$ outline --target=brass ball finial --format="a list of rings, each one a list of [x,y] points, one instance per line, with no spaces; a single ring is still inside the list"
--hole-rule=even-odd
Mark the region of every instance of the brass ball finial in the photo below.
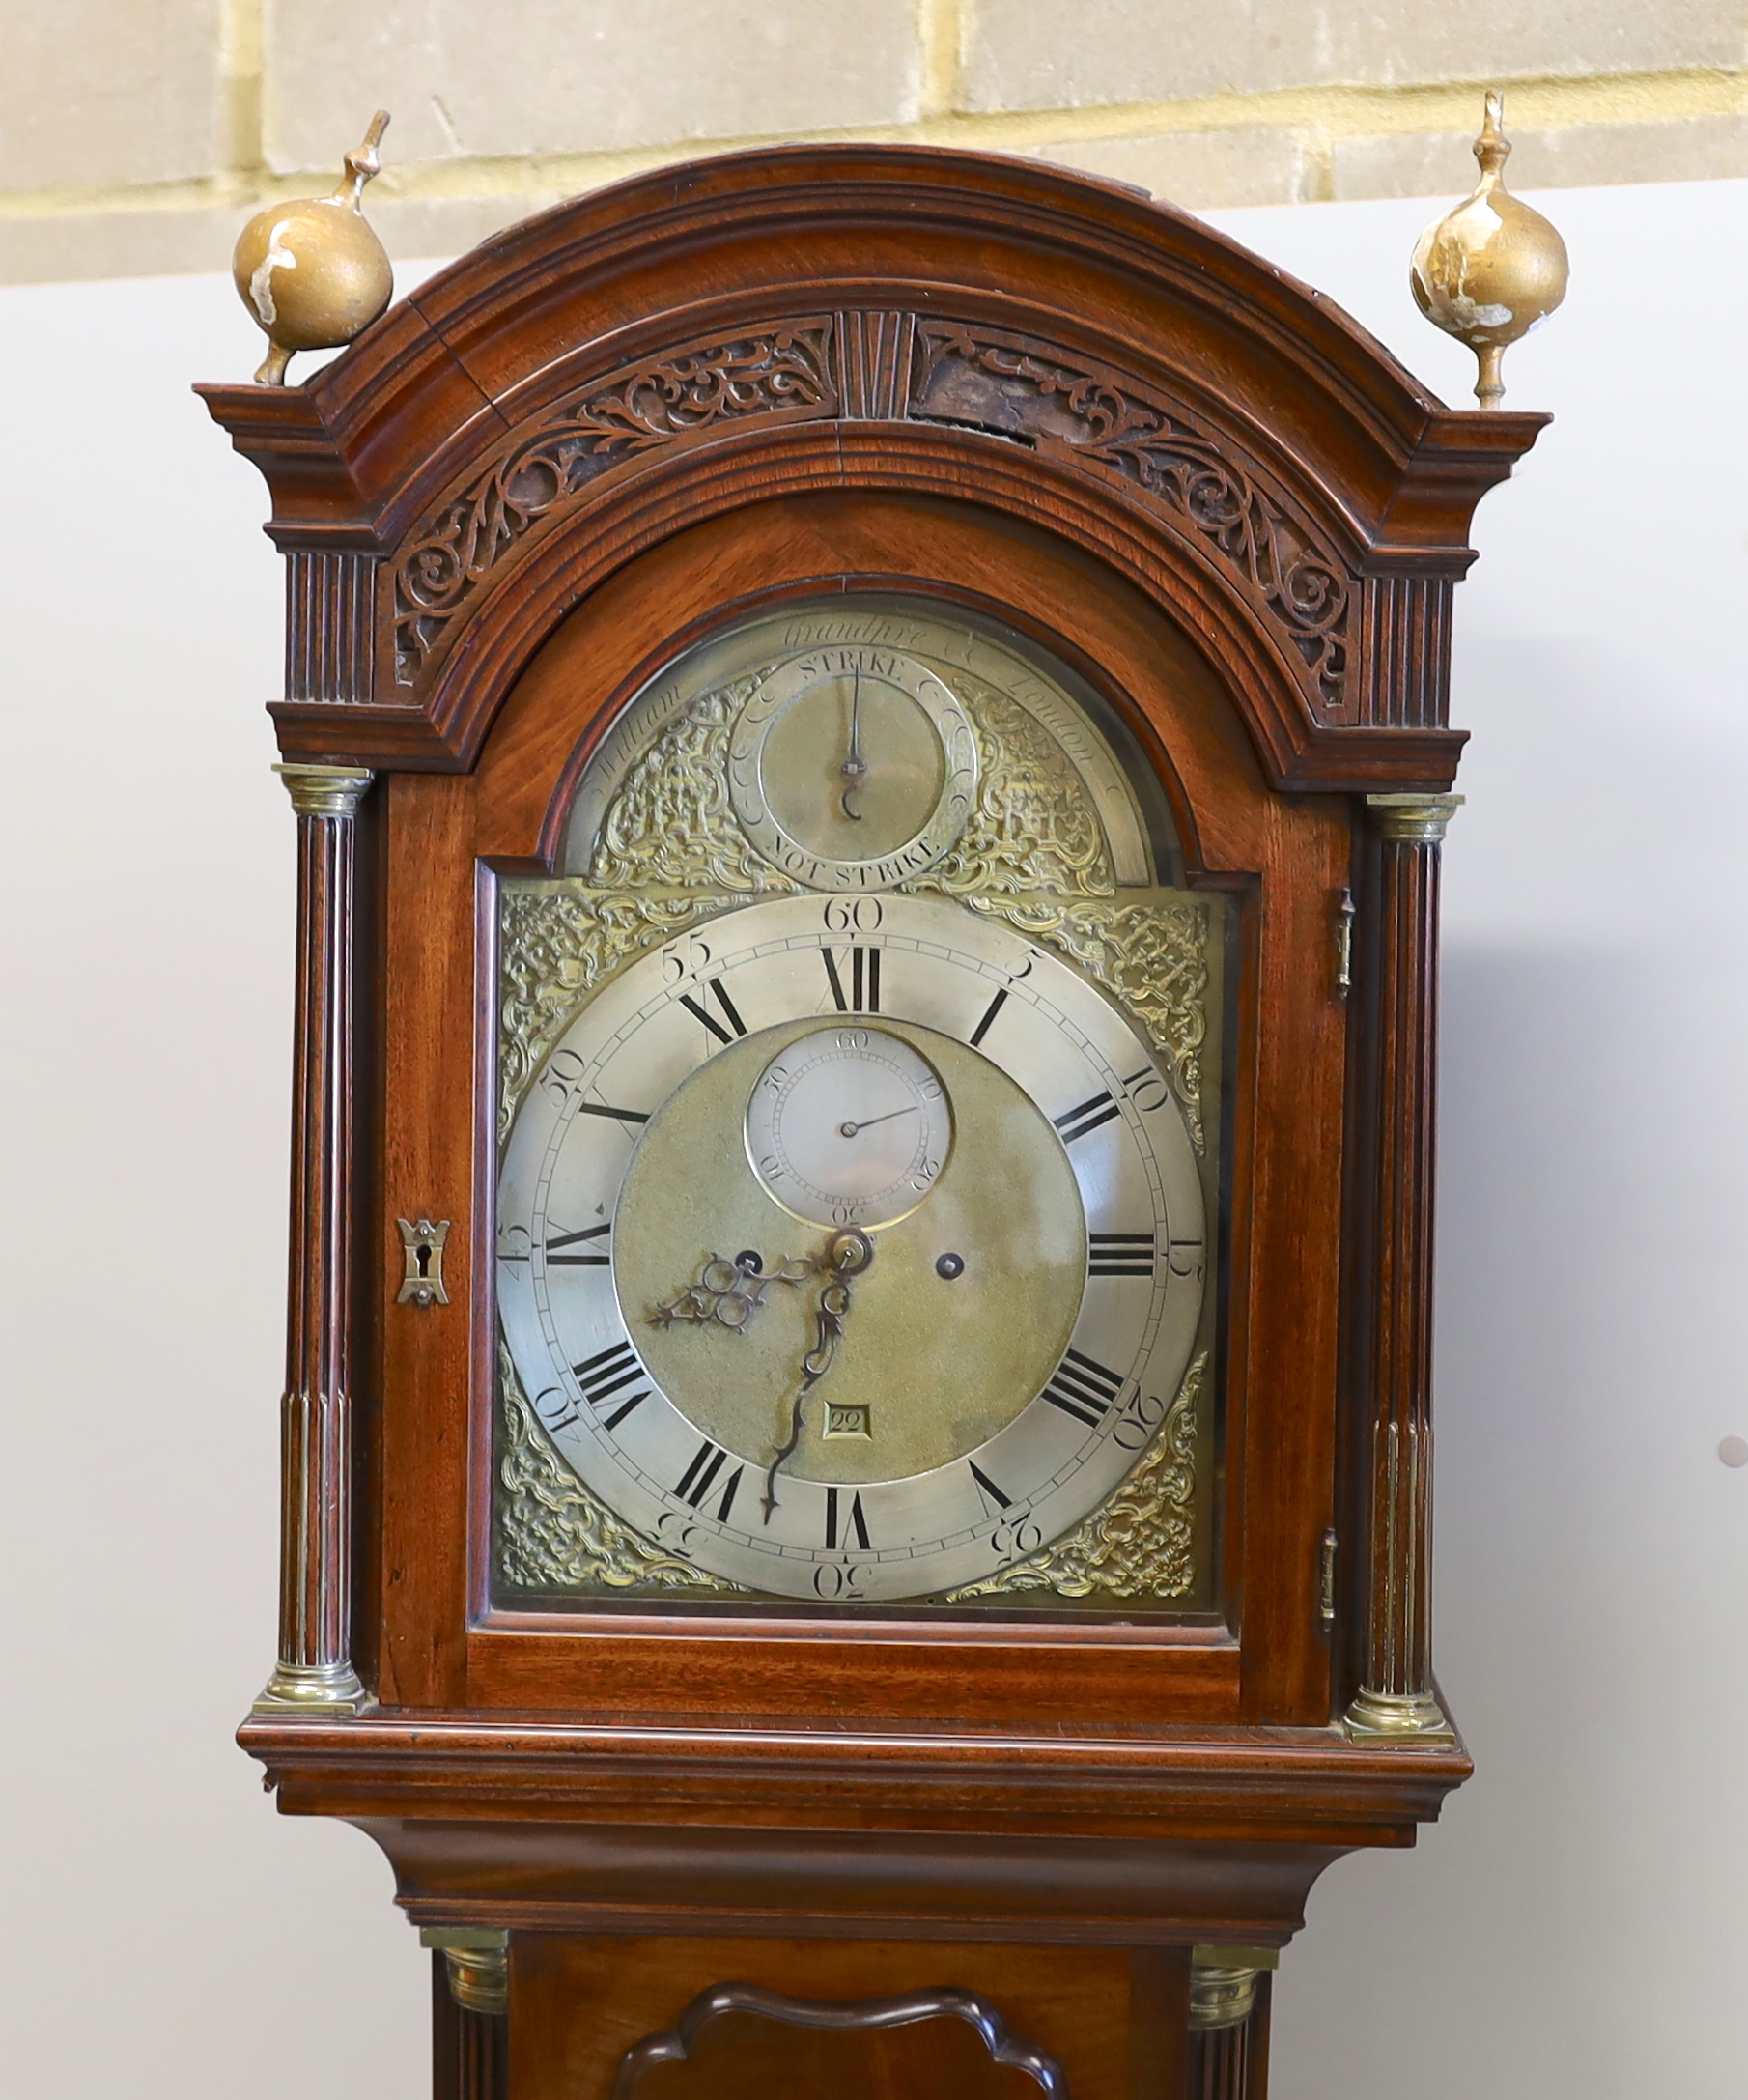
[[[338,347],[350,342],[385,309],[392,296],[393,280],[388,255],[360,210],[364,185],[380,171],[377,148],[389,122],[388,112],[378,110],[359,148],[345,156],[345,176],[331,196],[267,207],[252,217],[237,240],[232,273],[240,298],[269,340],[269,353],[253,377],[258,384],[283,385],[290,358],[296,352]]]
[[[1512,149],[1503,133],[1503,94],[1487,92],[1483,128],[1473,148],[1482,174],[1474,194],[1424,231],[1414,248],[1410,285],[1421,311],[1437,326],[1466,343],[1477,353],[1480,368],[1475,396],[1483,411],[1497,406],[1505,394],[1500,373],[1504,351],[1558,308],[1566,294],[1569,264],[1563,238],[1549,220],[1505,190],[1501,172]]]

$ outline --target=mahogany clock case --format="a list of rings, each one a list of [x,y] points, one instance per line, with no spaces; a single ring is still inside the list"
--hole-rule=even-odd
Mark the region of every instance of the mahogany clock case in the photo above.
[[[1447,791],[1462,739],[1446,724],[1450,609],[1474,504],[1532,442],[1542,417],[1445,411],[1339,311],[1195,220],[1120,188],[1027,162],[920,149],[797,146],[637,178],[510,230],[419,289],[305,387],[201,389],[270,487],[289,587],[288,695],[273,709],[285,759],[376,776],[322,852],[351,852],[350,949],[309,876],[301,1009],[316,1083],[298,1154],[329,1194],[299,1209],[291,1400],[328,1440],[288,1461],[288,1582],[305,1584],[281,1646],[357,1666],[374,1704],[257,1714],[242,1734],[292,1809],[364,1821],[395,1855],[405,1901],[429,1922],[727,1919],[741,1932],[807,1908],[811,1931],[883,1931],[922,1903],[935,1932],[1148,1941],[1286,1934],[1316,1868],[1348,1845],[1404,1842],[1469,1768],[1447,1729],[1403,1751],[1332,1725],[1362,1686],[1429,1699],[1424,1630],[1436,828],[1380,832],[1367,799]],[[518,1609],[492,1596],[493,1069],[498,885],[559,868],[574,786],[621,709],[676,652],[759,609],[824,593],[916,595],[1000,623],[1062,662],[1118,719],[1160,784],[1187,885],[1230,915],[1215,1376],[1220,1428],[1203,1609],[992,1613],[674,1604]],[[1044,1878],[994,1894],[995,1858],[1080,1843],[1088,1879],[1054,1912]],[[407,1302],[401,1220],[447,1221],[444,1304]],[[919,1897],[928,1831],[978,1856],[955,1896]],[[845,1881],[836,1830],[893,1848],[890,1886]],[[685,1894],[630,1863],[685,1828]],[[1171,1851],[1151,1892],[1124,1883],[1123,1847]],[[591,1830],[639,1835],[607,1873]]]

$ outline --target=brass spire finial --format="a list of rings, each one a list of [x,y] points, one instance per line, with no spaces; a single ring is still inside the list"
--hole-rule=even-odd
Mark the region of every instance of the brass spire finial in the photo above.
[[[1495,408],[1505,395],[1500,373],[1504,351],[1553,312],[1565,297],[1569,260],[1561,235],[1547,219],[1505,189],[1501,171],[1512,149],[1502,130],[1503,94],[1487,91],[1483,128],[1473,148],[1482,174],[1472,196],[1425,230],[1415,247],[1410,281],[1416,301],[1427,319],[1476,351],[1480,367],[1475,396],[1482,410]]]
[[[243,228],[234,252],[233,274],[239,293],[272,346],[254,378],[261,384],[284,384],[289,358],[297,351],[338,347],[351,341],[387,307],[393,289],[392,270],[381,241],[362,216],[362,189],[381,168],[377,149],[390,119],[386,111],[378,110],[360,146],[345,156],[345,176],[329,197],[265,207]]]

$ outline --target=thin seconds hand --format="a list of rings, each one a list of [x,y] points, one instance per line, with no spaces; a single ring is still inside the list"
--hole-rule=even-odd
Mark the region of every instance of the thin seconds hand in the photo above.
[[[904,1115],[917,1112],[917,1104],[913,1103],[897,1110],[859,1122],[847,1121],[839,1125],[840,1136],[851,1139],[860,1131]]]

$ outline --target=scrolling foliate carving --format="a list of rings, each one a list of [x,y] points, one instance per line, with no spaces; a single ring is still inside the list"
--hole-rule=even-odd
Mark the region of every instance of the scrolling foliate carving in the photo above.
[[[1142,400],[1115,375],[1088,369],[1054,349],[1047,355],[1000,331],[954,324],[922,324],[918,329],[918,361],[911,413],[921,419],[966,424],[1065,448],[1076,459],[1096,461],[1123,476],[1183,519],[1228,569],[1235,570],[1291,641],[1325,707],[1339,708],[1345,700],[1349,591],[1339,562],[1233,460],[1228,448],[1198,431],[1186,417]]]
[[[582,1000],[621,964],[691,925],[746,899],[713,894],[683,895],[603,894],[577,880],[542,881],[526,885],[506,881],[500,898],[499,1128],[505,1133],[516,1106],[546,1055]]]
[[[1073,958],[1141,1022],[1166,1063],[1197,1151],[1205,1152],[1202,1056],[1206,1036],[1209,974],[1210,905],[1198,897],[1128,902],[1094,900],[1061,903],[1047,899],[973,895],[963,900],[978,912],[1002,918],[1021,931]]]
[[[507,443],[489,468],[411,532],[393,571],[397,681],[414,684],[453,621],[495,567],[538,524],[580,500],[592,481],[622,461],[707,433],[727,422],[785,411],[829,412],[836,401],[829,364],[831,317],[812,317],[756,326],[741,336],[688,345],[630,366],[569,396]]]
[[[1074,1600],[1094,1596],[1130,1600],[1182,1597],[1192,1586],[1198,1405],[1209,1360],[1205,1351],[1193,1361],[1144,1457],[1113,1496],[1081,1525],[1049,1547],[989,1578],[949,1593],[949,1602],[1043,1589]]]
[[[662,1549],[630,1527],[599,1501],[555,1452],[526,1401],[508,1351],[500,1338],[498,1357],[501,1398],[495,1554],[498,1576],[517,1588],[535,1591],[617,1591],[653,1589],[745,1595],[747,1591]]]

